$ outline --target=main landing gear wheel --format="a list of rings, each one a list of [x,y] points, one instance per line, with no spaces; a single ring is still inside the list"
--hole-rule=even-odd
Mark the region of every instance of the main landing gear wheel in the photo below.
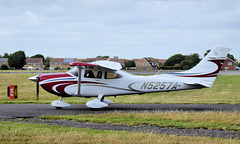
[[[113,104],[113,102],[109,100],[105,99],[103,95],[99,95],[98,98],[96,98],[93,100],[87,102],[86,105],[88,108],[97,109],[107,107],[111,104]]]
[[[50,104],[57,109],[62,109],[63,107],[67,107],[71,105],[67,103],[62,101],[62,97],[60,97],[60,100],[58,100],[54,101]]]

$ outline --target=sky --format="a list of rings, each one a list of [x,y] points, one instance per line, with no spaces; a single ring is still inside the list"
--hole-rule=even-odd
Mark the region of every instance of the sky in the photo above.
[[[213,48],[217,45],[232,48],[231,53],[238,59],[240,56],[240,0],[137,0],[42,0],[0,0],[0,54],[9,53],[13,53],[19,50],[25,51],[26,56],[32,56],[36,54],[58,58],[86,58],[107,55],[111,57],[115,56],[128,59],[147,57],[166,59],[175,54],[188,54],[197,53],[202,57],[207,50]]]

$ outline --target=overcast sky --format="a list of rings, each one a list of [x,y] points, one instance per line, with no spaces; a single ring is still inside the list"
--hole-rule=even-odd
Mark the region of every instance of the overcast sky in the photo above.
[[[217,44],[221,46],[232,48],[231,53],[238,59],[240,55],[240,0],[0,0],[0,54],[11,53],[22,49],[28,57],[39,53],[45,56],[55,57],[80,58],[95,57],[99,55],[119,56],[119,58],[128,58],[128,59],[145,57],[164,58],[166,59],[172,55],[179,53],[184,54],[199,53],[202,58],[206,50],[214,48]]]

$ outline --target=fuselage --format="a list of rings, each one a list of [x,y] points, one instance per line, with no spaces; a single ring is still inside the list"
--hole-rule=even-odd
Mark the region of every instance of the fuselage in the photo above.
[[[202,88],[202,86],[192,86],[184,84],[182,79],[172,75],[162,74],[164,75],[142,76],[133,75],[121,70],[115,71],[101,70],[85,69],[81,71],[81,84],[80,96],[85,97],[96,97],[100,94],[106,96],[113,96],[135,94],[139,94],[155,92],[174,91],[179,90],[199,88]],[[78,74],[74,68],[67,73],[62,73],[44,74],[39,76],[39,82],[43,89],[51,93],[59,96],[66,97],[76,96],[77,91],[78,87]],[[90,70],[91,74],[88,74]]]
[[[106,99],[105,97],[110,96],[114,96],[134,94],[140,94],[158,92],[163,92],[203,88],[212,87],[213,84],[223,64],[230,49],[221,47],[216,47],[209,52],[196,66],[189,70],[182,72],[178,72],[167,74],[156,75],[148,76],[143,76],[133,75],[121,70],[122,67],[120,63],[109,61],[96,61],[91,63],[77,62],[70,63],[70,66],[76,66],[69,71],[65,73],[61,73],[45,74],[39,75],[29,78],[31,80],[37,83],[37,97],[38,95],[39,89],[38,85],[41,84],[42,88],[51,93],[60,96],[60,100],[53,101],[51,105],[57,108],[61,108],[66,107],[70,105],[62,101],[62,97],[73,97],[71,96],[88,98],[91,97],[98,97],[93,100],[87,102],[86,106],[90,108],[101,108],[106,107],[114,103],[111,101]]]

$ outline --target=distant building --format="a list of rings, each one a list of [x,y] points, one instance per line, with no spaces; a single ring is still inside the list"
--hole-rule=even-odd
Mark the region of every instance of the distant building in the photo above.
[[[147,58],[143,58],[141,59],[133,59],[133,61],[135,61],[136,66],[136,70],[157,70],[159,67],[159,63],[165,64],[164,63],[167,61],[163,59],[155,59]]]
[[[9,68],[8,59],[9,58],[0,58],[0,66],[3,65],[7,65]]]
[[[109,61],[117,62],[121,64],[123,68],[124,66],[125,68],[125,59],[112,59]]]
[[[26,65],[22,68],[29,70],[34,70],[38,69],[43,70],[43,59],[41,58],[27,58],[26,61]]]
[[[236,70],[236,62],[231,59],[227,58],[223,64],[221,68],[221,70]]]
[[[65,70],[69,68],[70,68],[69,62],[70,63],[71,63],[77,60],[76,58],[51,58],[50,61],[50,65],[49,69],[52,70],[53,70],[57,67],[58,67],[63,70]]]

